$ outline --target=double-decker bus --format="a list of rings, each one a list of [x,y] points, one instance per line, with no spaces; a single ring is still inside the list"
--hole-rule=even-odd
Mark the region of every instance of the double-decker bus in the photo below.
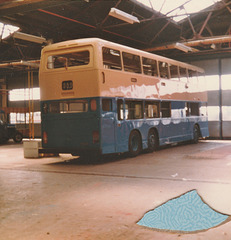
[[[96,38],[89,38],[56,43],[45,47],[42,51],[39,76],[41,93],[41,112],[42,146],[47,152],[68,153],[75,155],[81,155],[87,153],[99,154],[120,153],[129,152],[131,156],[136,156],[143,150],[153,152],[158,146],[190,140],[197,143],[199,138],[208,137],[207,102],[207,94],[204,86],[205,82],[202,77],[205,72],[201,68],[136,49]]]

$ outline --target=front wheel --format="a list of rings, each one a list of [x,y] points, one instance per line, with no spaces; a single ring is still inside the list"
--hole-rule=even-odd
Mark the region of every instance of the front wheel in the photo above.
[[[140,151],[141,153],[142,148],[142,144],[140,134],[136,131],[132,131],[134,132],[131,132],[129,139],[129,153],[131,157],[135,157],[135,156],[139,155]]]

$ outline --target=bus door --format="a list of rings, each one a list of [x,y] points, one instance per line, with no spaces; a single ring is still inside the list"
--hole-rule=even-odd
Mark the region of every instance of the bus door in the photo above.
[[[105,154],[109,153],[113,153],[116,151],[115,142],[115,121],[116,123],[115,115],[115,111],[116,107],[114,102],[113,104],[113,100],[109,98],[106,98],[102,99],[102,106],[101,125],[101,139],[102,153]]]
[[[122,98],[118,98],[116,99],[117,111],[117,115],[115,123],[115,131],[116,147],[116,151],[117,153],[121,152],[125,152],[128,151],[128,146],[129,130],[127,126],[125,115],[126,114],[125,110],[125,106],[124,99]]]

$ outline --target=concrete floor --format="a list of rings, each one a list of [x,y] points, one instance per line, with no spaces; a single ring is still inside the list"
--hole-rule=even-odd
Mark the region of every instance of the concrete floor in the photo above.
[[[200,196],[215,210],[225,214],[231,215],[231,141],[201,141],[198,145],[191,144],[165,148],[151,154],[143,154],[135,158],[115,157],[107,156],[100,162],[96,164],[87,164],[83,160],[67,155],[56,157],[32,159],[23,159],[23,144],[16,145],[12,143],[0,146],[0,240],[33,240],[42,239],[67,240],[71,239],[78,240],[151,240],[155,239],[168,240],[231,240],[231,221],[203,232],[190,234],[162,232],[142,227],[136,224],[146,212],[173,198],[193,189],[197,190]]]

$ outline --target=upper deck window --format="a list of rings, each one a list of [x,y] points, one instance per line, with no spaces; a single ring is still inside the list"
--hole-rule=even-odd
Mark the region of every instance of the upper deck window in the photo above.
[[[77,52],[65,53],[57,55],[53,55],[48,57],[47,66],[48,69],[54,69],[72,67],[86,65],[88,65],[90,61],[90,55],[89,51],[81,51]]]
[[[124,70],[129,72],[140,73],[141,73],[141,65],[140,56],[131,54],[129,53],[123,52],[122,54],[123,58]]]
[[[159,63],[159,67],[160,77],[163,78],[169,79],[168,64],[169,63],[163,62],[160,61]]]
[[[178,66],[174,65],[171,65],[170,63],[170,71],[171,79],[174,80],[179,80]]]
[[[145,75],[154,76],[158,76],[157,63],[157,61],[155,60],[143,57],[142,59],[143,67],[143,71]]]
[[[103,56],[103,62],[104,68],[108,69],[121,70],[122,70],[121,59],[120,55],[120,51],[104,47],[102,48]]]

